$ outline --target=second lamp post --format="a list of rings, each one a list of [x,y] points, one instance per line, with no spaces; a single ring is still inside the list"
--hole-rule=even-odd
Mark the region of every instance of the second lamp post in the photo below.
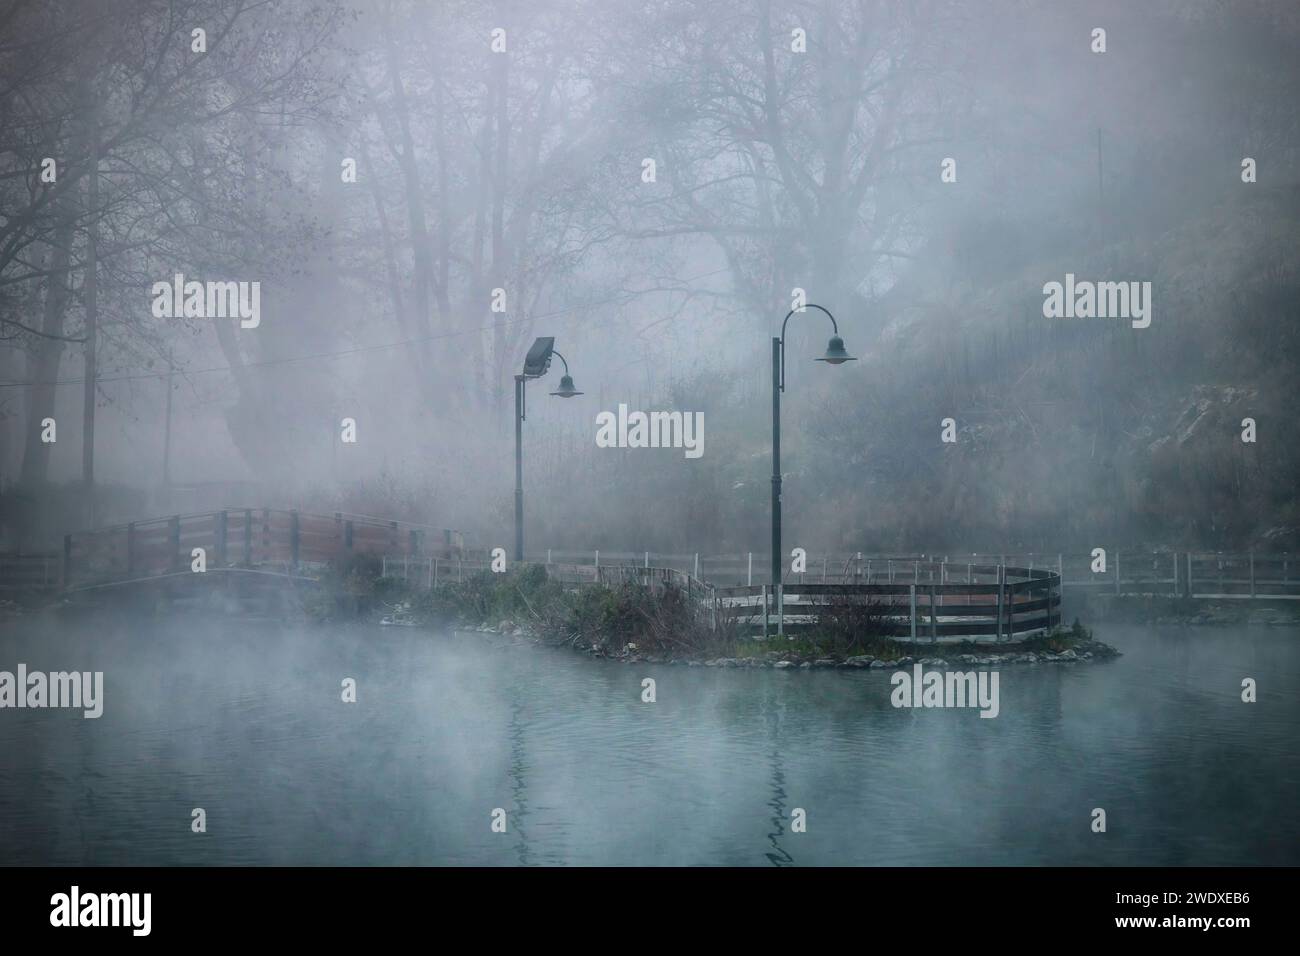
[[[772,341],[772,375],[773,391],[772,408],[773,454],[771,538],[771,562],[773,598],[777,603],[779,629],[783,631],[783,608],[781,592],[783,559],[781,541],[781,496],[782,482],[780,462],[780,395],[784,390],[784,338],[789,319],[800,310],[792,309],[786,316],[782,324],[780,337],[774,337]],[[824,355],[816,360],[836,365],[857,359],[847,353],[834,316],[825,308],[809,302],[805,307],[817,309],[826,314],[832,322],[833,332]]]

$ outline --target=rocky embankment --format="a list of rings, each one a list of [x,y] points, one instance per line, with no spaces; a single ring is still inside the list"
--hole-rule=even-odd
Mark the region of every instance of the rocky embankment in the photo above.
[[[670,656],[642,652],[634,642],[624,645],[621,651],[612,653],[596,644],[586,646],[578,645],[575,649],[590,656],[630,663],[670,664],[697,667],[797,669],[878,669],[907,667],[916,664],[929,667],[1031,665],[1106,660],[1120,656],[1120,651],[1102,642],[1090,639],[1078,641],[1059,650],[1019,645],[1005,646],[998,650],[977,647],[977,652],[965,652],[971,645],[950,645],[948,656],[939,656],[942,647],[932,645],[928,656],[906,655],[891,657],[878,657],[868,654],[836,657],[802,654],[796,651],[772,650],[744,656],[728,657]],[[502,621],[496,626],[459,627],[459,631],[497,634],[541,645],[550,643],[513,621]]]

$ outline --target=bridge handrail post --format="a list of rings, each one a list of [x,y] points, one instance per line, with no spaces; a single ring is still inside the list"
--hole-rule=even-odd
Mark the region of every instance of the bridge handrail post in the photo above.
[[[180,567],[180,516],[176,515],[169,518],[169,535],[171,556],[170,567],[173,571]]]
[[[220,567],[227,567],[228,513],[224,510],[217,514],[216,540],[217,548],[217,560]]]

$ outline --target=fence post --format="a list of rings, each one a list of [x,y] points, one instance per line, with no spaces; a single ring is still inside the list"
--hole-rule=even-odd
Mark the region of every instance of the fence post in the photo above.
[[[777,611],[777,637],[784,636],[784,630],[783,626],[784,618],[784,588],[782,583],[777,583],[774,588]]]
[[[997,622],[995,640],[1000,643],[1002,639],[1004,595],[1004,586],[1005,566],[1000,564],[998,568],[997,579],[998,590],[997,593]]]
[[[1253,599],[1257,596],[1256,591],[1255,565],[1253,549],[1249,554],[1250,586],[1250,595]]]
[[[297,510],[290,511],[290,537],[291,567],[295,570],[299,568],[300,548],[300,531],[299,514]]]
[[[752,551],[748,555],[747,586],[752,586]]]
[[[547,557],[546,562],[549,566],[552,562],[552,549],[548,548],[547,551]]]
[[[935,585],[931,583],[929,596],[930,606],[929,610],[930,616],[931,643],[937,643],[937,618],[936,589]]]
[[[910,641],[916,642],[917,609],[916,600],[916,583],[909,585],[910,633]]]
[[[888,559],[887,562],[888,582],[892,585],[894,582],[894,571],[892,559]]]
[[[223,510],[217,514],[217,556],[219,565],[223,567],[227,566],[228,513]]]
[[[1058,553],[1058,576],[1060,579],[1060,586],[1062,590],[1062,597],[1063,595],[1064,580],[1063,573],[1063,558],[1062,554]]]
[[[698,552],[694,554],[694,566],[693,575],[698,581],[700,572],[699,569],[699,556]]]
[[[825,584],[827,580],[828,558],[824,556],[823,562],[823,566],[822,583]]]
[[[763,633],[765,639],[769,637],[769,609],[768,584],[763,584],[762,589],[763,615]]]
[[[1191,598],[1193,595],[1193,562],[1192,551],[1187,552],[1187,570],[1186,581],[1187,597]]]
[[[649,570],[649,553],[647,550],[644,554],[644,568]]]
[[[597,580],[599,580],[599,572],[600,564],[599,557],[600,553],[598,548],[595,552],[595,567],[597,571]]]
[[[1004,605],[1006,612],[1006,639],[1009,643],[1014,640],[1014,595],[1005,566],[1003,569],[1003,579],[1005,591]]]
[[[438,558],[434,557],[432,560],[432,569],[431,573],[432,577],[432,589],[436,590],[438,583]]]

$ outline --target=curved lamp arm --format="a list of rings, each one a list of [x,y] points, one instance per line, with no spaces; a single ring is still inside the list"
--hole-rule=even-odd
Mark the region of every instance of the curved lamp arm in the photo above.
[[[789,319],[800,310],[792,309],[783,320],[780,339],[780,365],[779,388],[782,393],[785,389],[785,334]],[[838,328],[836,320],[830,311],[823,307],[814,303],[806,303],[804,308],[815,308],[826,314],[833,324],[833,334],[838,335]]]
[[[564,375],[570,375],[566,359],[564,357],[558,350],[552,348],[552,354],[560,358],[564,366]]]

